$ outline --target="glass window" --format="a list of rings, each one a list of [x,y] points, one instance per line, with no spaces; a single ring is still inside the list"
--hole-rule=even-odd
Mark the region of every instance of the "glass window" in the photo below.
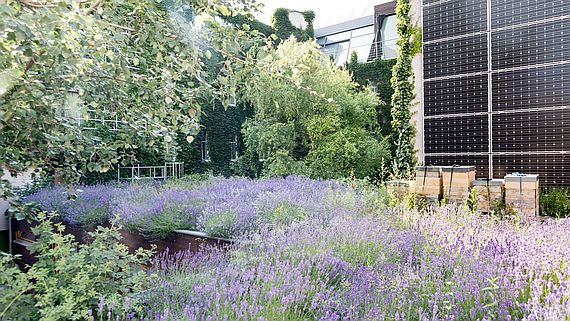
[[[373,43],[374,39],[373,33],[370,34],[352,38],[350,44],[350,51],[353,51],[357,53],[359,63],[360,62],[366,62],[370,53],[371,47]]]
[[[347,32],[343,32],[327,36],[326,44],[329,44],[339,42],[348,41],[350,38],[351,32],[349,31],[345,31]]]
[[[328,45],[323,48],[323,52],[327,57],[331,57],[335,62],[337,65],[341,65],[345,63],[348,59],[349,47],[350,44],[348,40],[344,42],[338,43],[332,45]]]
[[[237,147],[238,142],[238,138],[236,134],[234,134],[232,138],[232,141],[230,141],[230,148],[231,156],[230,160],[233,161],[237,161],[238,157],[238,151]]]
[[[382,39],[382,58],[385,59],[396,58],[396,47],[397,49],[396,43],[397,39],[396,18],[395,14],[384,18],[382,25],[381,33]]]
[[[210,160],[209,149],[208,137],[208,133],[206,131],[200,145],[201,147],[201,155],[202,161],[207,162],[211,161]]]
[[[364,35],[369,35],[369,34],[373,35],[374,33],[374,26],[372,25],[370,26],[369,26],[353,30],[352,33],[352,37],[356,37]]]

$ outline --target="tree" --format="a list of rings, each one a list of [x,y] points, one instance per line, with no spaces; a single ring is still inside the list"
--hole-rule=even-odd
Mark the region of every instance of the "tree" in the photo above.
[[[313,42],[297,42],[293,37],[281,43],[276,49],[268,47],[264,58],[259,60],[244,87],[243,95],[254,107],[254,118],[245,122],[243,129],[247,151],[260,155],[264,162],[264,171],[266,175],[306,174],[316,177],[335,178],[349,176],[354,174],[359,177],[376,176],[385,161],[390,157],[384,141],[377,131],[376,113],[375,109],[380,103],[375,95],[368,90],[358,91],[347,70],[337,68],[319,49]]]
[[[134,150],[143,146],[158,149],[171,142],[178,133],[192,137],[199,129],[198,119],[202,102],[217,96],[225,102],[235,89],[231,75],[247,58],[240,46],[248,33],[219,23],[214,17],[244,14],[253,8],[250,0],[242,0],[229,7],[222,0],[204,1],[189,1],[182,10],[174,10],[183,4],[172,0],[167,6],[158,0],[95,0],[91,1],[43,0],[8,0],[0,2],[0,131],[0,175],[5,168],[14,174],[30,168],[42,169],[43,173],[58,170],[67,182],[76,181],[80,175],[89,171],[106,172],[113,164],[130,162]],[[206,62],[212,59],[212,51],[219,54],[217,74],[207,73]],[[117,133],[108,139],[84,127],[112,129]],[[9,190],[4,182],[3,192]],[[194,21],[188,21],[190,15]]]
[[[394,158],[394,175],[399,178],[405,178],[413,172],[417,161],[416,156],[416,151],[414,145],[416,130],[415,126],[411,119],[412,115],[411,108],[411,104],[415,97],[413,81],[412,60],[421,48],[421,41],[418,29],[412,26],[411,22],[410,13],[411,6],[409,0],[399,0],[396,9],[398,42],[397,43],[398,48],[396,63],[392,70],[392,77],[391,82],[394,92],[391,105],[392,123],[393,136],[395,140],[395,144],[396,148]]]

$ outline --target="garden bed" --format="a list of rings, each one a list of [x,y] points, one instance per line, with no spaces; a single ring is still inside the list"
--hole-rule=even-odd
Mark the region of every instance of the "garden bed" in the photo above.
[[[212,237],[202,232],[185,230],[176,230],[171,237],[164,239],[153,239],[121,229],[121,243],[128,247],[130,253],[134,253],[138,248],[151,249],[154,245],[157,256],[166,252],[172,254],[181,251],[188,251],[192,253],[196,253],[206,247],[214,247],[225,249],[229,247],[234,241],[230,239]],[[35,240],[35,236],[32,231],[34,224],[24,220],[18,220],[12,219],[12,232],[13,254],[20,255],[19,263],[22,267],[33,264],[36,260],[33,254],[28,250],[28,246],[32,244]],[[87,244],[90,240],[90,236],[87,234],[95,229],[86,229],[80,226],[65,224],[64,234],[71,234],[79,244]]]

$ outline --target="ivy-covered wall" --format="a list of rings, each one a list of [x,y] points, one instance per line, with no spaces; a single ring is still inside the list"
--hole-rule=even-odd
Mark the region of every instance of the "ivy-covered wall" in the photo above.
[[[304,18],[305,22],[307,23],[307,27],[305,29],[299,28],[293,25],[289,18],[289,14],[293,11],[285,8],[277,8],[272,17],[272,24],[275,34],[279,40],[283,40],[288,39],[292,34],[296,37],[298,41],[303,41],[310,40],[314,38],[314,31],[313,22],[316,14],[312,11],[307,11],[299,12]]]
[[[376,59],[371,62],[363,63],[358,63],[356,59],[351,57],[351,61],[346,65],[352,74],[354,80],[363,87],[370,86],[375,86],[377,94],[385,104],[378,107],[378,122],[381,126],[380,131],[382,135],[386,137],[391,134],[391,118],[390,108],[391,98],[394,91],[391,86],[390,80],[392,76],[392,69],[396,62],[396,59],[383,60],[381,59]]]
[[[271,36],[274,32],[273,27],[262,22],[256,19],[252,16],[240,15],[235,16],[231,16],[225,17],[225,20],[233,25],[238,28],[243,29],[246,24],[250,30],[256,30],[262,34],[266,36]]]
[[[240,104],[234,107],[230,107],[226,110],[221,104],[217,103],[215,107],[206,108],[202,110],[201,121],[202,130],[195,138],[191,144],[186,143],[185,138],[181,137],[178,142],[180,150],[177,156],[177,161],[185,162],[185,174],[211,172],[215,175],[227,176],[236,175],[234,161],[231,160],[231,143],[234,135],[237,135],[237,149],[238,155],[243,155],[244,148],[243,139],[241,133],[241,126],[245,119],[253,115],[253,110],[250,106]],[[209,161],[203,161],[202,157],[201,144],[207,132],[208,137]]]

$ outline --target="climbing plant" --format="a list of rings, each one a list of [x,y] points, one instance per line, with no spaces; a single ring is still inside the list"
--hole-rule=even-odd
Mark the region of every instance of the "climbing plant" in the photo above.
[[[297,27],[293,25],[289,18],[290,10],[285,8],[277,8],[272,17],[272,25],[274,29],[276,37],[281,40],[288,39],[292,34],[299,41],[303,41],[312,40],[314,37],[314,33],[313,22],[316,14],[312,11],[308,11],[300,12],[303,16],[305,21],[307,24],[306,28],[302,29]]]
[[[382,102],[390,102],[392,96],[394,91],[391,85],[392,69],[396,62],[395,59],[384,60],[382,59],[376,59],[370,62],[359,63],[357,60],[356,52],[352,52],[350,60],[346,67],[350,72],[355,82],[359,84],[359,90],[366,90],[374,86],[376,94]],[[392,134],[391,123],[392,118],[390,104],[382,103],[376,107],[376,114],[379,130],[383,137],[387,137]],[[395,152],[395,146],[390,139],[391,150]]]
[[[413,81],[412,60],[414,56],[418,53],[421,47],[421,42],[419,30],[412,25],[410,14],[411,5],[409,0],[399,0],[396,8],[398,43],[396,63],[392,70],[391,84],[394,91],[391,101],[392,131],[395,148],[393,163],[393,167],[394,175],[399,178],[404,178],[412,173],[417,162],[414,144],[416,131],[415,125],[412,121],[412,102],[415,98]]]

